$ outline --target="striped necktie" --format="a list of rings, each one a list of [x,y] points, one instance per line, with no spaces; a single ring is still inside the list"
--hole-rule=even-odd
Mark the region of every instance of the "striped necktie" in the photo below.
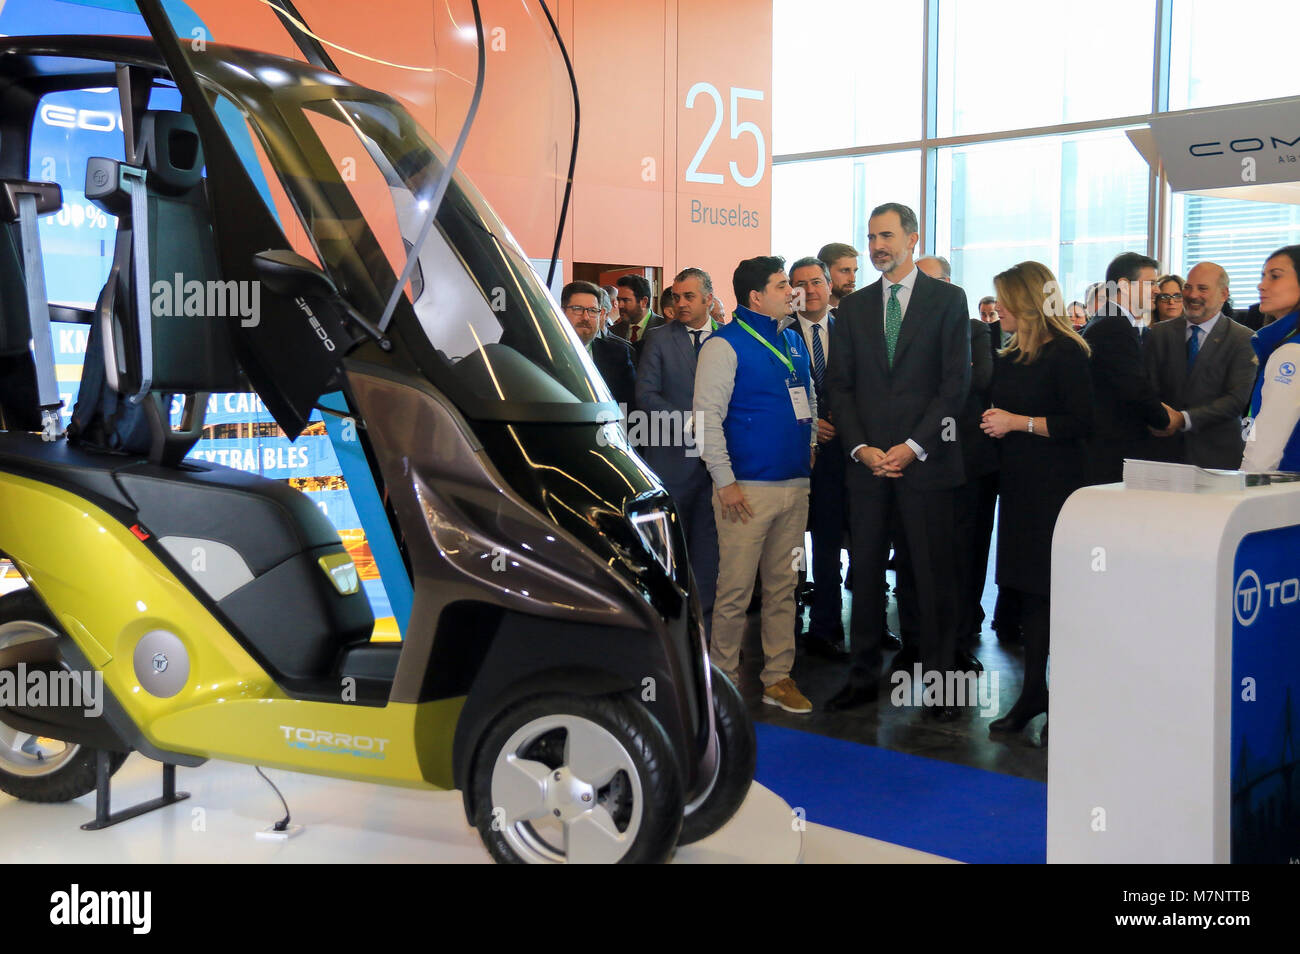
[[[821,339],[821,322],[812,324],[813,340],[812,350],[813,354],[813,371],[816,390],[820,391],[823,387],[825,371],[825,354]]]

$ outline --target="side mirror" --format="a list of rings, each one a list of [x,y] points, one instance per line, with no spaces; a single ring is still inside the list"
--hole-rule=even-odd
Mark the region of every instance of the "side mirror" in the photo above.
[[[274,293],[289,297],[307,297],[321,299],[336,299],[339,294],[335,284],[319,267],[305,257],[288,250],[270,250],[257,253],[254,257],[254,265],[261,282]]]

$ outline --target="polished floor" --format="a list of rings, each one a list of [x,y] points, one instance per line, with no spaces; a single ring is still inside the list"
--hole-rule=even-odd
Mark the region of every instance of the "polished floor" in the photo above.
[[[815,706],[812,714],[793,715],[760,703],[758,614],[753,615],[744,643],[741,686],[760,730],[759,781],[740,816],[710,840],[677,852],[675,862],[934,863],[956,858],[973,861],[1041,861],[1047,753],[1041,742],[1042,716],[1018,737],[989,737],[988,723],[1008,710],[1019,693],[1024,667],[1018,647],[1001,644],[987,626],[977,653],[990,677],[997,674],[997,706],[966,707],[954,723],[936,723],[921,708],[891,704],[889,679],[882,677],[880,700],[848,713],[827,713],[822,706],[845,680],[848,663],[809,657],[800,649],[792,675]],[[180,773],[181,787],[193,791],[194,798],[102,833],[85,833],[77,826],[93,812],[93,795],[61,806],[30,805],[0,795],[0,861],[232,861],[315,862],[326,861],[487,862],[475,833],[465,825],[456,793],[425,793],[273,772],[308,832],[285,843],[264,843],[254,838],[277,808],[273,794],[249,767],[215,762]],[[118,775],[114,788],[126,803],[153,795],[158,766],[135,754]],[[872,748],[818,748],[772,736],[768,726]],[[990,570],[982,602],[991,621],[996,591]],[[921,759],[908,764],[880,760],[890,752]],[[939,762],[967,768],[945,772],[924,768]],[[792,814],[801,820],[797,844],[790,837]],[[842,603],[846,631],[852,595],[846,592]],[[890,600],[890,629],[898,631],[896,605]],[[0,579],[0,592],[22,582]],[[970,768],[997,775],[960,774]]]
[[[301,833],[284,840],[265,841],[257,836],[283,813],[278,797],[250,766],[212,760],[195,769],[178,769],[177,788],[192,797],[101,831],[85,832],[79,826],[94,815],[94,794],[61,804],[23,803],[0,793],[0,863],[248,863],[271,864],[324,863],[490,863],[476,831],[466,824],[459,792],[418,791],[272,770],[266,772],[283,793]],[[792,824],[791,806],[773,792],[756,783],[737,816],[718,832],[696,844],[678,848],[672,859],[677,864],[757,863],[943,863],[945,857],[813,823]],[[159,765],[134,753],[114,777],[112,789],[115,809],[156,796],[160,782]]]
[[[989,737],[988,724],[1008,711],[1019,694],[1023,678],[1023,659],[1018,646],[1003,645],[989,628],[997,592],[991,563],[982,601],[986,617],[982,641],[976,653],[985,668],[991,689],[993,674],[997,674],[997,707],[965,707],[955,722],[938,723],[927,718],[922,708],[891,705],[889,680],[882,678],[879,700],[851,712],[830,713],[822,706],[842,686],[847,674],[847,662],[834,662],[807,656],[800,647],[792,677],[815,707],[809,715],[794,715],[760,703],[761,689],[758,679],[762,657],[757,615],[752,615],[742,651],[741,687],[755,718],[768,723],[914,755],[936,759],[1046,783],[1047,775],[1047,749],[1040,743],[1045,717],[1039,716],[1019,736]],[[897,607],[891,597],[889,609],[889,628],[898,633]],[[843,592],[843,618],[847,632],[852,593]],[[886,574],[892,586],[894,573]],[[886,653],[886,667],[892,654]]]

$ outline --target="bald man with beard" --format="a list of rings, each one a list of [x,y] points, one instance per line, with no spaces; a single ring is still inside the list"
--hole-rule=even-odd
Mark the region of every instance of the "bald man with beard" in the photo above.
[[[1250,402],[1259,363],[1251,344],[1252,330],[1222,313],[1229,296],[1229,276],[1220,265],[1203,261],[1192,268],[1183,289],[1184,315],[1157,323],[1149,330],[1143,352],[1147,376],[1163,404],[1177,412],[1171,415],[1172,427],[1151,432],[1159,438],[1154,448],[1160,459],[1212,468],[1238,469],[1244,448],[1242,418]]]

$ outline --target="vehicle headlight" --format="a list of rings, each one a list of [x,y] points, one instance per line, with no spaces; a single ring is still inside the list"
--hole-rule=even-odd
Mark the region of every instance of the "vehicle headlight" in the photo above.
[[[676,579],[675,558],[672,537],[671,517],[667,510],[656,509],[650,511],[630,515],[631,522],[648,550],[657,560],[671,579]]]

